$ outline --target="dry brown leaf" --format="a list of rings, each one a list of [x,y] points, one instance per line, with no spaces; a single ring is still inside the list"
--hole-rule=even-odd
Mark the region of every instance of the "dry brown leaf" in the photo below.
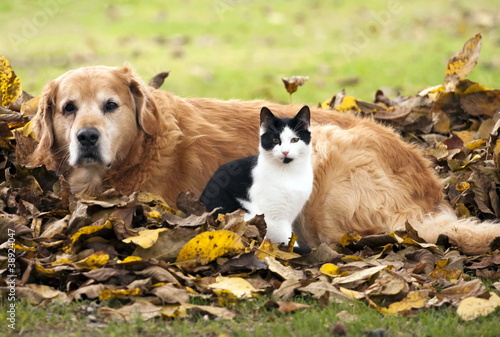
[[[127,322],[133,321],[139,317],[143,320],[146,321],[153,318],[160,317],[163,308],[154,305],[149,302],[145,301],[141,301],[116,309],[107,307],[103,307],[99,309],[99,314],[103,316],[107,320],[121,320]]]
[[[235,313],[225,308],[203,305],[183,304],[183,308],[184,307],[193,311],[197,311],[199,312],[208,314],[219,318],[227,320],[231,320],[235,317]]]
[[[287,302],[279,301],[277,302],[279,306],[278,311],[282,312],[283,313],[293,312],[294,311],[304,309],[311,307],[310,305],[294,302]]]
[[[136,271],[135,272],[136,275],[147,277],[152,279],[153,284],[158,283],[177,283],[177,279],[167,270],[166,269],[159,266],[150,266],[142,270]]]
[[[293,92],[297,91],[298,87],[303,85],[308,81],[309,77],[307,76],[291,76],[293,77],[286,78],[282,78],[286,91],[290,94],[295,93]]]
[[[278,289],[275,289],[272,294],[272,298],[275,300],[288,300],[292,298],[295,294],[298,289],[302,286],[302,284],[299,280],[291,278],[286,280],[282,283],[281,284]]]
[[[348,298],[344,294],[329,282],[322,280],[317,281],[313,282],[306,286],[296,289],[302,292],[309,294],[311,294],[314,299],[318,299],[327,297],[328,302],[334,302],[339,303],[343,302]]]
[[[286,280],[300,280],[305,278],[305,275],[303,271],[294,269],[293,268],[289,266],[285,266],[278,261],[274,258],[270,257],[266,257],[264,261],[268,264],[269,270],[275,273],[281,277]]]
[[[449,92],[454,90],[459,81],[465,78],[473,69],[477,63],[481,47],[481,34],[476,34],[475,36],[467,41],[459,52],[449,59],[445,73],[446,75],[444,79],[445,83],[445,90]]]
[[[374,275],[382,270],[387,268],[387,266],[384,265],[380,266],[376,266],[361,270],[352,273],[346,276],[339,277],[332,280],[332,284],[337,285],[349,285],[354,286],[367,281]]]
[[[182,228],[179,228],[174,231],[170,230],[166,231],[160,233],[158,239],[152,247],[145,249],[141,247],[137,247],[131,255],[136,256],[146,259],[150,259],[153,258],[158,260],[175,261],[180,251],[184,246],[188,242],[198,233],[194,230]]]
[[[183,288],[179,288],[172,285],[167,284],[162,286],[153,288],[150,292],[161,299],[163,303],[173,304],[178,303],[189,303],[190,296],[188,292]]]
[[[70,300],[66,293],[55,289],[46,285],[38,284],[28,284],[25,286],[17,286],[15,290],[16,299],[18,300],[21,299],[33,305],[46,304],[53,302],[60,303],[66,303],[70,301]],[[6,298],[9,291],[9,287],[0,287],[0,291]]]

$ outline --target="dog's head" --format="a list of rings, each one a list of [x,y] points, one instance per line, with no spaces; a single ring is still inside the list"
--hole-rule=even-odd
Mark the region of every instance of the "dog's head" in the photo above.
[[[56,165],[68,165],[72,167],[96,167],[107,168],[127,157],[139,133],[153,135],[158,132],[158,111],[148,89],[130,67],[126,66],[119,68],[99,66],[76,69],[68,72],[46,85],[42,93],[37,115],[34,119],[34,131],[40,143],[35,151],[35,157],[52,156]]]

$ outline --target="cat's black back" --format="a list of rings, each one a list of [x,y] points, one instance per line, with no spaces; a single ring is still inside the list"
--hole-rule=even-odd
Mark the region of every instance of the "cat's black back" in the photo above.
[[[222,209],[215,212],[214,215],[233,212],[239,209],[244,208],[238,200],[248,200],[248,192],[253,182],[252,175],[252,169],[256,166],[257,162],[258,156],[254,155],[229,162],[221,166],[213,175],[201,195],[200,200],[206,207],[209,212],[218,207],[222,207]]]

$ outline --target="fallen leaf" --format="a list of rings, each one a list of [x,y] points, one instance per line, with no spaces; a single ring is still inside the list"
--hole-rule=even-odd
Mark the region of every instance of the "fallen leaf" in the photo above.
[[[20,80],[15,73],[11,67],[9,61],[4,56],[0,56],[0,107],[7,107],[18,98],[22,91],[21,86]]]
[[[310,305],[294,302],[287,302],[279,301],[277,302],[279,306],[278,311],[285,313],[292,312],[298,310],[309,308],[311,307]]]
[[[457,308],[457,314],[464,320],[468,321],[476,319],[483,316],[487,316],[496,310],[496,308],[500,307],[500,297],[491,291],[489,299],[474,297],[465,298],[465,299],[461,301]]]
[[[341,276],[342,272],[341,272],[339,267],[332,263],[326,263],[322,265],[320,269],[320,272],[328,276],[334,277],[338,277]]]
[[[376,266],[350,273],[349,275],[336,278],[332,279],[332,284],[336,285],[341,284],[345,285],[348,284],[357,284],[365,282],[374,275],[382,270],[388,267],[383,265],[381,266]]]
[[[152,289],[150,292],[161,299],[163,303],[175,304],[176,303],[189,303],[190,298],[189,294],[185,289],[176,287],[172,285],[168,284]]]
[[[216,278],[216,282],[209,285],[208,288],[216,290],[224,290],[229,291],[237,297],[237,298],[242,299],[247,298],[251,298],[253,294],[260,290],[254,288],[252,284],[240,277],[226,277],[220,276]]]
[[[226,254],[231,254],[235,255],[244,251],[245,247],[239,235],[233,232],[224,230],[219,230],[217,231],[203,232],[192,239],[181,249],[177,257],[176,263],[180,264],[187,267],[199,264],[204,265]]]
[[[179,253],[184,246],[188,242],[198,233],[193,230],[182,228],[176,228],[178,229],[160,232],[157,240],[150,248],[146,249],[139,246],[135,249],[132,255],[140,257],[143,259],[149,259],[153,258],[161,260],[171,261],[175,261]]]
[[[145,249],[147,249],[153,246],[156,241],[158,240],[159,234],[160,233],[167,230],[166,228],[159,228],[161,229],[148,230],[148,229],[140,231],[139,231],[137,236],[131,236],[127,238],[122,240],[123,242],[128,243],[134,243],[141,247]]]
[[[305,278],[305,275],[303,271],[294,269],[289,266],[285,266],[279,262],[274,258],[270,257],[266,257],[265,260],[269,267],[269,270],[277,274],[281,277],[286,280],[300,280]]]
[[[223,319],[227,320],[231,320],[235,317],[235,313],[225,308],[203,305],[183,304],[184,307],[191,310],[209,314],[210,315]]]
[[[482,37],[481,34],[476,34],[475,36],[467,41],[459,52],[449,59],[445,73],[446,75],[444,79],[445,83],[445,91],[453,91],[458,83],[458,81],[464,79],[473,69],[477,63],[481,47],[481,41]]]
[[[419,309],[425,307],[427,302],[429,298],[429,291],[411,291],[402,301],[393,303],[389,305],[387,309],[387,313],[395,314],[399,313],[413,309]]]
[[[107,320],[121,320],[127,322],[140,318],[145,321],[154,318],[161,316],[162,308],[154,305],[146,301],[141,301],[128,305],[126,305],[120,308],[116,309],[108,307],[103,307],[99,309],[99,314],[103,316]]]
[[[293,92],[297,91],[298,87],[303,85],[308,81],[309,77],[307,76],[291,76],[293,77],[286,78],[282,78],[282,80],[285,86],[286,91],[290,94],[295,93]]]

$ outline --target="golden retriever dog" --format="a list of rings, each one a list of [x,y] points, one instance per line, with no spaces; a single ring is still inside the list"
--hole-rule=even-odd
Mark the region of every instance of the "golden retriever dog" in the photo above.
[[[257,153],[259,140],[259,112],[264,105],[280,116],[288,116],[298,111],[298,107],[263,101],[220,100],[204,98],[184,98],[146,86],[130,67],[110,67],[99,66],[71,70],[45,86],[33,127],[39,143],[32,157],[32,166],[42,164],[65,175],[74,193],[93,195],[111,187],[126,195],[135,191],[146,191],[160,195],[172,205],[180,192],[190,190],[199,195],[210,177],[222,163]],[[405,142],[391,129],[371,120],[320,109],[312,109],[313,162],[315,179],[313,193],[294,227],[302,246],[315,247],[323,242],[334,244],[347,232],[356,231],[362,235],[387,232],[405,228],[406,223],[411,224],[426,241],[435,242],[440,234],[446,235],[465,252],[472,254],[486,252],[491,241],[500,235],[500,226],[495,223],[480,222],[474,219],[459,219],[443,199],[442,186],[418,150]]]

